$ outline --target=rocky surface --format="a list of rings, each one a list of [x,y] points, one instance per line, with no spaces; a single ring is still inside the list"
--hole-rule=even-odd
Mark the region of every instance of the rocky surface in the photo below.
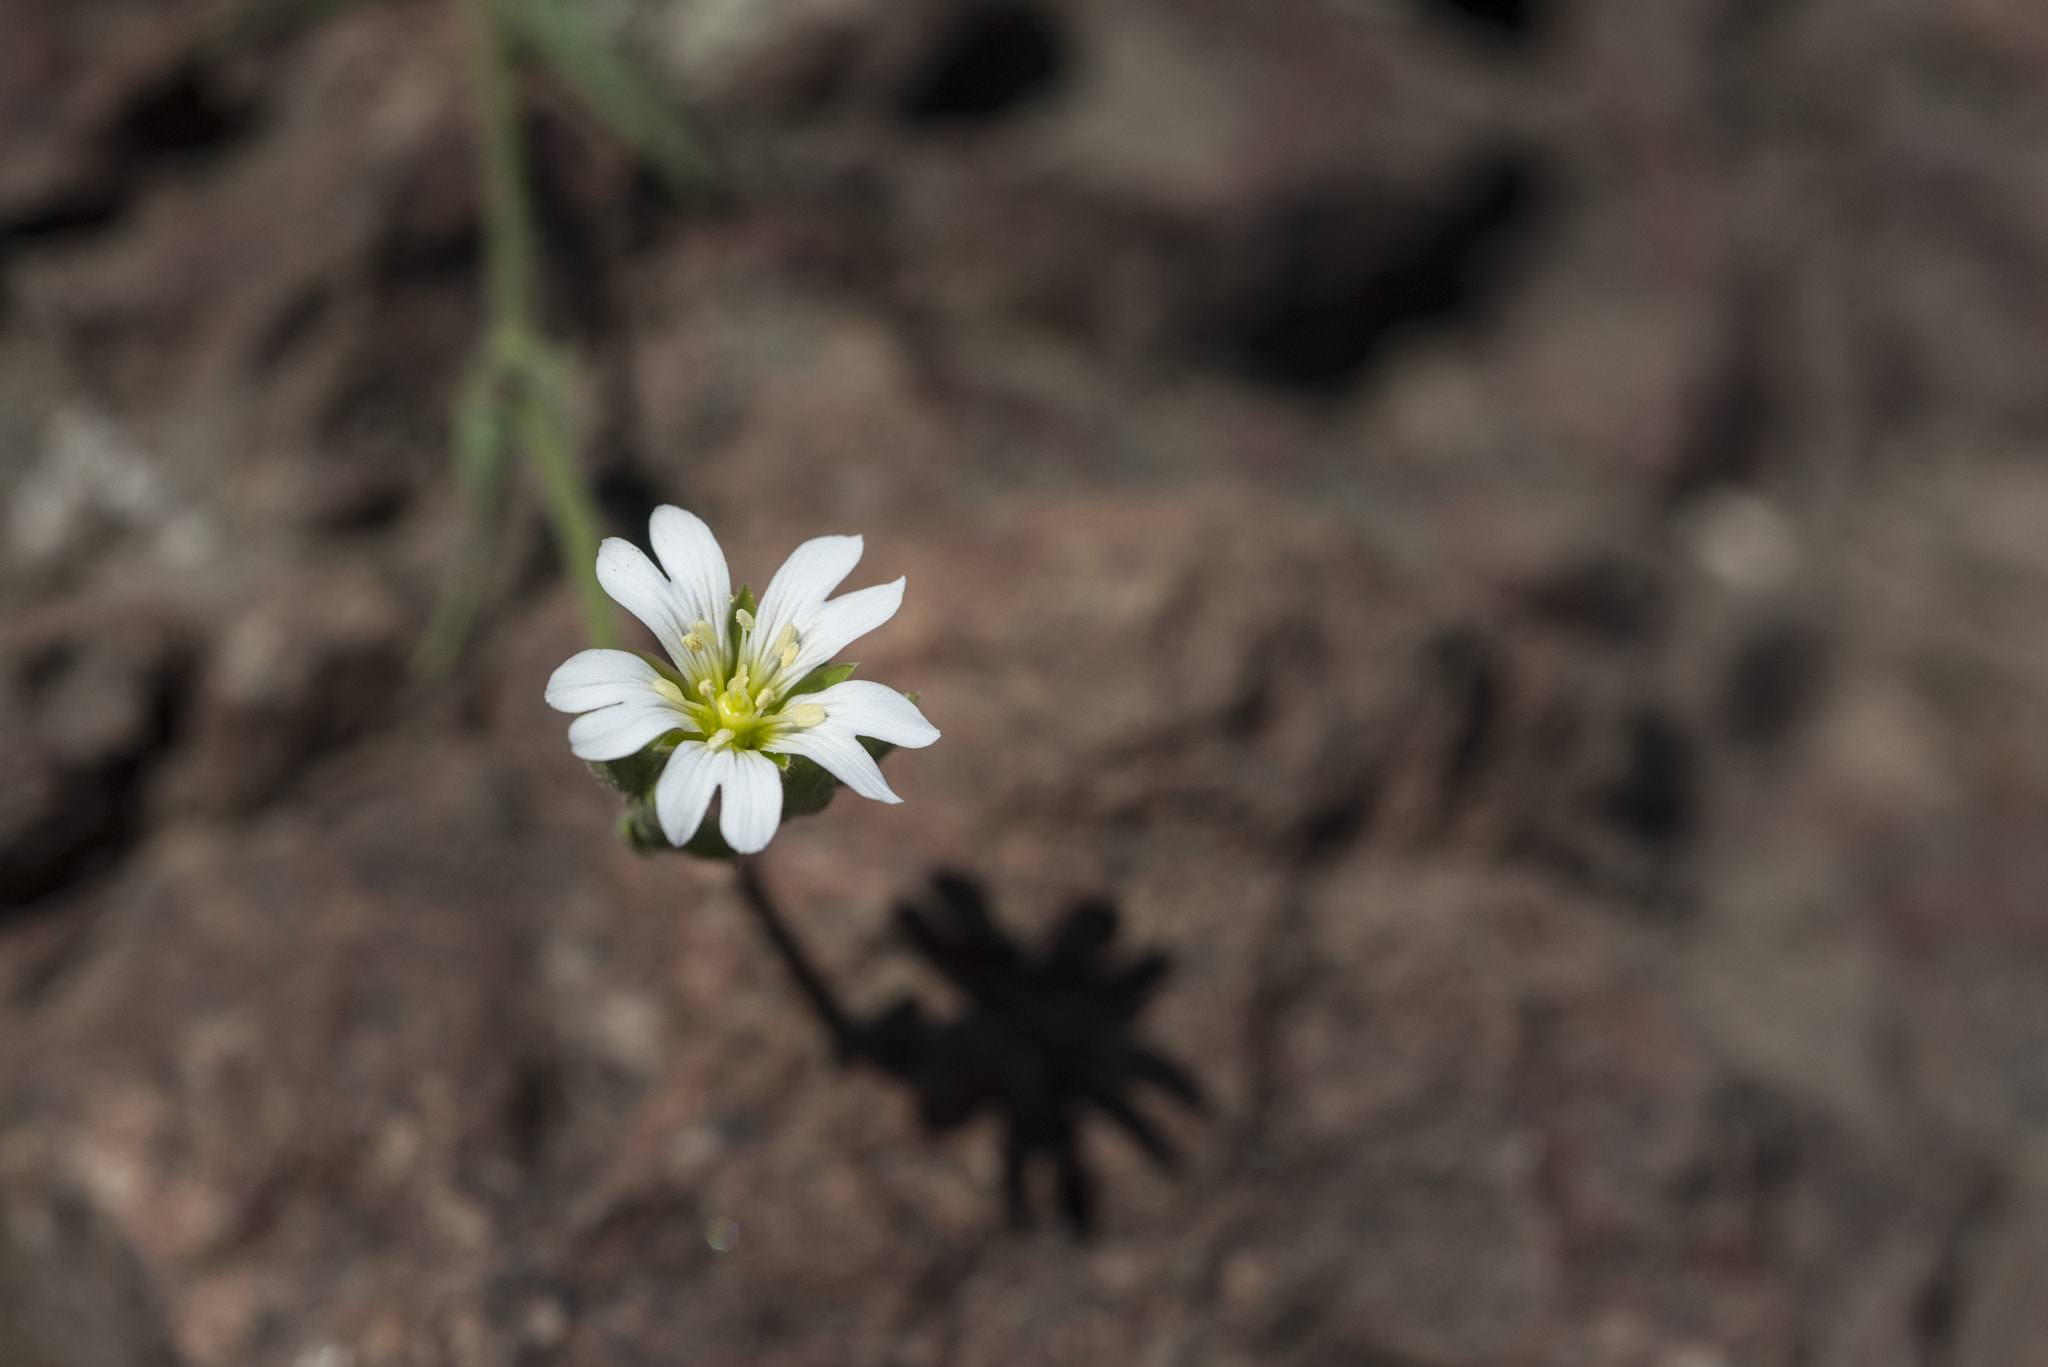
[[[860,583],[909,576],[904,612],[857,650],[866,674],[919,692],[944,741],[888,760],[901,808],[846,799],[778,836],[759,872],[847,1012],[873,1022],[908,995],[935,1022],[963,1005],[906,945],[891,909],[957,869],[1033,952],[1091,898],[1119,910],[1110,963],[1171,959],[1131,1037],[1190,1070],[1204,1104],[1137,1103],[1181,1162],[1165,1172],[1099,1107],[1080,1148],[1100,1195],[1091,1239],[1067,1235],[1051,1169],[1033,1168],[1029,1229],[1009,1227],[996,1117],[929,1134],[898,1078],[840,1061],[725,868],[631,856],[539,690],[579,638],[536,511],[522,506],[484,639],[452,682],[420,683],[405,667],[453,542],[443,413],[476,322],[476,234],[453,7],[374,2],[300,29],[236,30],[218,4],[0,3],[0,487],[0,1360],[29,1367],[578,1367],[638,1363],[1365,1363],[1380,1367],[2021,1367],[2048,1358],[2048,854],[2048,476],[2046,30],[2022,0],[1617,1],[644,2],[603,11],[694,120],[722,169],[717,189],[668,203],[555,90],[534,97],[555,327],[577,341],[590,462],[614,530],[636,537],[660,500],[702,510],[756,585],[801,536],[865,532]]]

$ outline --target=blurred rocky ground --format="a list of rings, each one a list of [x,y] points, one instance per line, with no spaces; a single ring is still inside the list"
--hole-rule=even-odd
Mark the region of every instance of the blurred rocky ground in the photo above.
[[[779,836],[762,874],[853,1009],[950,1000],[892,932],[890,909],[943,867],[973,875],[1027,944],[1084,897],[1122,908],[1121,947],[1174,960],[1138,1034],[1200,1078],[1206,1112],[1152,1111],[1186,1161],[1167,1177],[1107,1125],[1086,1137],[1103,1198],[1096,1238],[1006,1230],[993,1125],[932,1137],[889,1079],[839,1067],[722,868],[633,858],[539,693],[579,638],[536,508],[523,506],[484,640],[452,684],[422,685],[406,667],[455,537],[444,414],[477,322],[477,226],[454,6],[375,0],[301,27],[234,30],[227,0],[0,0],[0,1358],[11,1367],[625,1367],[629,1364],[1294,1364],[1298,1367],[2030,1367],[2048,1346],[2048,23],[2035,0],[629,0],[593,8],[694,121],[721,173],[675,203],[545,85],[532,106],[555,325],[578,350],[589,457],[613,530],[638,537],[659,501],[702,511],[756,585],[804,535],[865,532],[860,584],[908,574],[905,611],[857,652],[873,676],[916,691],[946,739],[888,762],[902,808],[847,801]]]

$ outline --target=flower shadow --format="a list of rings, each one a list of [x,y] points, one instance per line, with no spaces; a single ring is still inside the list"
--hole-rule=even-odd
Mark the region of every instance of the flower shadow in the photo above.
[[[1071,908],[1039,949],[1027,947],[995,921],[981,886],[957,872],[935,874],[928,899],[898,905],[894,924],[903,941],[956,989],[962,1001],[957,1014],[937,1018],[908,995],[866,1021],[848,1018],[798,946],[747,869],[748,898],[830,1032],[844,1062],[865,1064],[909,1087],[928,1131],[957,1131],[984,1114],[995,1114],[1003,1134],[1005,1199],[1013,1226],[1030,1225],[1032,1169],[1051,1168],[1060,1212],[1074,1235],[1087,1236],[1096,1225],[1100,1184],[1085,1157],[1081,1133],[1087,1117],[1097,1114],[1125,1133],[1161,1171],[1177,1171],[1178,1152],[1140,1103],[1148,1088],[1197,1113],[1203,1108],[1202,1090],[1186,1068],[1137,1038],[1136,1023],[1170,971],[1169,956],[1154,949],[1127,960],[1113,952],[1119,916],[1108,900],[1090,899]]]

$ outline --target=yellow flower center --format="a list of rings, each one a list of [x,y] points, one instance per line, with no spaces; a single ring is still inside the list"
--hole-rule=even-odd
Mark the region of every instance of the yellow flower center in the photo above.
[[[786,730],[814,727],[825,720],[825,709],[813,703],[778,709],[774,706],[792,680],[784,677],[799,655],[797,629],[786,625],[771,645],[762,650],[753,639],[755,620],[750,613],[735,612],[738,635],[729,662],[716,647],[716,633],[708,622],[695,622],[681,641],[690,658],[682,663],[689,689],[664,676],[649,686],[663,701],[686,717],[711,748],[757,749]]]

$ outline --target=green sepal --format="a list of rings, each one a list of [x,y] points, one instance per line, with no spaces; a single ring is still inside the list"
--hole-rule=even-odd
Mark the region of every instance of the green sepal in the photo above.
[[[667,734],[639,752],[618,760],[588,762],[588,766],[595,776],[611,790],[634,800],[645,799],[651,802],[653,788],[677,743],[686,737],[686,733],[679,729]]]
[[[635,800],[628,805],[619,819],[618,836],[625,845],[636,853],[647,855],[670,852],[672,848],[661,830],[651,802]]]
[[[666,850],[671,849],[700,858],[709,859],[729,860],[738,856],[723,839],[716,822],[707,815],[694,836],[682,847],[671,847],[663,840],[660,848]]]
[[[828,806],[840,786],[839,781],[814,761],[804,756],[791,756],[783,778],[783,820],[816,814]]]
[[[852,675],[858,667],[858,662],[852,662],[821,667],[812,671],[788,691],[785,697],[793,697],[820,691],[844,681]]]

